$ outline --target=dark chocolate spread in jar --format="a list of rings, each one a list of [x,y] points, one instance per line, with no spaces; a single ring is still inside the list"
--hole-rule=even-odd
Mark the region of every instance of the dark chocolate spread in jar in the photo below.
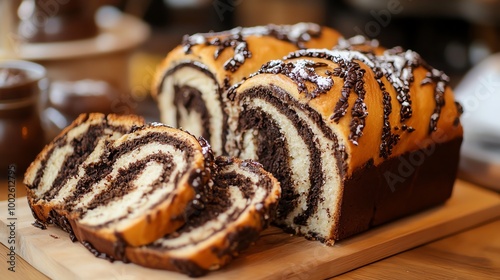
[[[39,114],[38,103],[40,94],[46,86],[45,69],[40,65],[26,61],[4,61],[0,63],[0,177],[5,177],[10,166],[15,165],[17,176],[22,177],[26,169],[43,147],[45,143],[44,131],[43,131]]]

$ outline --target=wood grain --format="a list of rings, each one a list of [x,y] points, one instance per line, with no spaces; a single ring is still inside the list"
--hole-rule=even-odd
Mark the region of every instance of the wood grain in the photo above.
[[[308,241],[303,238],[284,234],[279,229],[271,228],[264,232],[258,242],[228,266],[220,271],[210,273],[206,279],[294,279],[325,278],[340,274],[468,228],[499,216],[500,210],[500,198],[497,194],[457,180],[453,196],[446,204],[374,229],[341,242],[332,247],[328,247],[316,242]],[[105,278],[158,279],[167,277],[186,279],[183,275],[165,271],[147,269],[131,264],[124,264],[120,262],[111,263],[94,257],[79,244],[70,242],[67,234],[53,227],[43,231],[31,226],[33,219],[24,199],[18,198],[16,213],[18,219],[16,237],[18,241],[18,254],[40,271],[51,278],[65,279],[70,278]],[[0,241],[5,243],[6,237],[6,211],[0,211]],[[5,203],[0,203],[0,209],[6,209]]]
[[[370,279],[424,279],[443,279],[499,279],[500,271],[500,220],[497,220],[425,245],[396,255],[386,259],[338,276],[337,280]]]

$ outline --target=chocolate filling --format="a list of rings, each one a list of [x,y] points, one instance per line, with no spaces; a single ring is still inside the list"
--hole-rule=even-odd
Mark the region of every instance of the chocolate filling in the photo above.
[[[211,139],[210,130],[210,121],[212,118],[201,95],[203,94],[195,88],[189,86],[183,85],[182,86],[174,85],[174,103],[178,108],[182,107],[190,111],[198,112],[201,118],[199,121],[202,127],[203,127],[203,131],[201,136],[207,139]],[[182,120],[178,109],[177,111],[176,117],[178,124]]]
[[[211,79],[217,84],[218,88],[221,88],[218,84],[217,79],[214,74],[214,73],[209,70],[203,63],[196,61],[184,61],[186,62],[182,62],[167,70],[164,74],[159,85],[158,84],[157,92],[161,94],[162,93],[163,85],[167,77],[171,75],[180,69],[184,67],[190,67],[201,72]]]
[[[37,171],[35,177],[32,184],[27,186],[29,187],[27,188],[33,189],[37,189],[39,186],[45,170],[48,161],[51,157],[54,152],[54,150],[64,145],[66,142],[67,135],[65,134],[55,139],[54,138],[54,143],[51,149],[46,153],[45,157],[41,160],[39,169]],[[86,115],[86,119],[81,122],[85,122],[88,118],[88,115]]]
[[[260,232],[253,227],[245,226],[240,228],[235,232],[231,232],[226,236],[226,240],[232,245],[223,249],[215,248],[214,247],[213,251],[221,260],[224,256],[237,257],[238,253],[247,248],[254,242],[258,239]]]
[[[52,188],[41,197],[48,201],[53,199],[58,194],[60,190],[69,179],[74,177],[77,175],[79,167],[93,151],[97,145],[99,141],[105,134],[103,125],[91,125],[86,132],[79,137],[72,140],[70,144],[74,152],[64,159],[63,169],[59,171],[57,176],[52,184]]]
[[[291,170],[288,162],[289,154],[286,141],[297,141],[293,139],[284,139],[277,125],[273,120],[273,116],[254,108],[247,108],[240,114],[239,125],[239,130],[247,130],[251,128],[258,130],[257,143],[257,156],[260,163],[277,178],[281,185],[282,189],[282,196],[278,208],[277,218],[282,219],[286,218],[290,212],[294,210],[297,206],[297,200],[299,196],[293,188],[294,182],[291,181]],[[294,110],[298,109],[286,104],[293,102],[286,92],[275,86],[269,87],[258,87],[250,89],[242,93],[242,99],[260,98],[273,106],[277,109],[293,123],[302,140],[309,149],[311,162],[309,170],[309,182],[310,186],[306,201],[307,209],[303,212],[294,218],[294,223],[301,225],[306,225],[308,219],[317,209],[318,202],[321,198],[322,188],[324,183],[321,159],[321,152],[315,144],[314,139],[314,135],[309,126],[305,121],[300,119]],[[244,103],[244,99],[240,102]]]
[[[229,188],[237,186],[244,198],[251,200],[255,194],[255,185],[250,178],[240,173],[233,171],[225,171],[224,167],[234,163],[230,158],[220,157],[216,159],[218,168],[220,168],[213,179],[213,186],[205,190],[207,191],[199,195],[205,198],[203,205],[197,212],[190,216],[185,225],[175,232],[164,237],[164,239],[174,239],[190,232],[195,229],[202,227],[208,222],[216,219],[220,214],[224,213],[228,214],[228,219],[224,222],[230,223],[238,219],[248,206],[246,204],[232,210],[232,212],[228,212],[233,202],[230,196]],[[238,166],[259,175],[259,189],[262,188],[269,192],[272,187],[272,183],[270,178],[261,173],[255,164],[248,161],[244,161]],[[193,240],[188,244],[181,244],[177,246],[166,246],[161,244],[161,241],[153,243],[151,247],[163,250],[172,250],[181,248],[190,245],[197,244],[205,240]],[[226,229],[223,227],[215,231],[212,230],[214,234]],[[235,248],[231,247],[231,250]]]
[[[240,115],[238,130],[243,131],[253,128],[258,129],[257,141],[258,145],[257,155],[260,163],[263,164],[264,169],[272,173],[280,183],[282,188],[282,192],[280,202],[278,206],[277,213],[277,217],[285,217],[297,207],[297,201],[300,195],[295,192],[291,178],[292,173],[288,161],[289,153],[288,148],[287,139],[281,137],[278,125],[273,121],[272,117],[258,110],[245,110]]]
[[[218,172],[214,179],[214,186],[204,195],[207,199],[204,209],[189,219],[186,225],[174,233],[168,235],[163,239],[174,239],[195,229],[202,227],[208,222],[215,219],[222,213],[228,213],[229,217],[225,222],[229,224],[238,219],[247,208],[247,204],[231,213],[227,212],[233,202],[230,196],[229,187],[233,187],[237,186],[245,198],[252,199],[255,193],[255,184],[251,182],[251,179],[238,172],[226,170],[226,167],[235,164],[239,164],[239,168],[244,169],[255,174],[259,177],[258,184],[259,189],[263,188],[269,192],[273,187],[271,179],[262,172],[258,163],[248,160],[238,163],[227,157],[217,157],[216,162]],[[232,246],[214,247],[211,248],[212,252],[220,259],[225,259],[225,256],[232,258],[238,255],[239,252],[245,249],[251,244],[256,241],[259,236],[260,231],[253,227],[243,226],[245,227],[239,227],[234,231],[227,233],[225,239]],[[209,270],[188,259],[174,259],[169,261],[177,270],[193,277],[205,275]],[[187,244],[182,244],[178,246],[163,246],[160,241],[147,246],[156,250],[166,251],[178,249],[187,246],[195,245],[204,240],[192,240]],[[212,233],[208,238],[215,234],[227,229],[224,226]],[[268,220],[262,223],[265,228],[267,226]],[[270,211],[263,208],[257,211]]]
[[[164,239],[174,239],[183,234],[189,233],[193,230],[203,226],[208,222],[216,219],[221,213],[225,213],[231,206],[231,199],[228,191],[229,185],[224,185],[219,182],[215,181],[214,184],[209,193],[201,194],[206,198],[203,207],[204,208],[192,214],[184,226],[183,226],[175,232],[164,237]],[[190,245],[196,244],[204,240],[197,240],[186,244],[181,244],[177,246],[161,246],[161,250],[169,250],[181,248]],[[236,210],[238,215],[246,208],[244,207]],[[230,218],[225,223],[231,223]],[[218,229],[215,233],[220,231]]]
[[[121,167],[118,171],[117,179],[112,182],[106,190],[95,196],[86,208],[89,210],[93,209],[99,206],[104,206],[115,200],[119,200],[120,198],[137,189],[137,185],[132,184],[142,172],[149,162],[156,162],[161,163],[163,167],[163,171],[160,178],[157,178],[151,185],[150,190],[142,194],[143,197],[152,194],[159,186],[160,188],[162,182],[168,182],[171,175],[176,166],[172,156],[161,152],[159,152],[148,156],[125,167]],[[99,225],[99,227],[104,227],[112,222],[121,220],[127,217],[127,215],[123,215],[125,216],[117,217],[114,221],[110,221]],[[161,199],[164,200],[168,199],[171,194],[170,193]]]
[[[223,90],[214,74],[202,63],[197,61],[187,61],[179,64],[173,67],[166,71],[158,87],[157,92],[162,93],[163,84],[167,77],[171,75],[180,69],[184,67],[190,67],[195,69],[201,72],[211,79],[212,79],[218,89],[216,95],[219,101],[219,104],[224,104],[222,96]],[[206,106],[201,98],[202,94],[199,90],[200,101],[193,100],[194,106],[185,107],[188,111],[193,110],[200,112],[204,115],[204,110],[199,106],[203,103],[203,107],[206,111]],[[209,128],[211,120],[211,116],[207,111],[206,115],[208,119],[204,117],[203,124],[205,128],[203,137],[207,139],[212,139],[207,136],[210,136]],[[228,116],[221,106],[220,110],[223,117],[222,124],[222,131],[228,131]],[[225,144],[227,140],[227,135],[223,132],[220,137],[221,137],[222,149],[222,153],[226,154],[225,148]],[[174,99],[174,105],[184,104],[182,100],[181,101]],[[177,98],[181,93],[174,92],[174,98]],[[178,87],[180,89],[182,87],[188,87],[183,85],[174,85],[174,87]],[[190,93],[195,95],[198,93]],[[176,91],[176,88],[173,90]],[[226,79],[224,82],[226,83]]]
[[[117,126],[108,124],[107,116],[103,119],[101,124],[89,126],[87,132],[76,138],[70,143],[73,148],[73,153],[68,158],[64,159],[64,170],[58,170],[58,174],[52,185],[51,189],[43,195],[43,199],[48,200],[52,200],[69,178],[76,176],[78,170],[78,166],[86,160],[102,137],[110,133],[105,131],[110,128],[113,132],[117,132],[124,134],[131,129],[127,126]],[[48,160],[50,159],[56,149],[60,148],[67,144],[67,135],[65,134],[54,140],[53,148],[51,148],[47,153],[43,160],[42,160],[32,185],[28,186],[28,188],[33,189],[38,188],[45,171]],[[88,121],[89,116],[88,113],[76,127],[77,127]]]
[[[102,160],[96,163],[88,165],[85,169],[85,175],[78,182],[74,192],[65,201],[66,209],[71,210],[78,202],[83,195],[92,190],[92,186],[94,185],[111,173],[113,164],[122,156],[132,150],[136,149],[149,143],[156,143],[172,145],[177,149],[185,151],[185,156],[184,160],[187,162],[192,162],[192,157],[194,153],[193,148],[183,140],[179,139],[172,135],[168,135],[156,132],[152,132],[141,137],[130,140],[117,147],[113,147],[112,144],[108,145],[106,153],[103,155]],[[186,170],[182,170],[181,173],[187,172]]]

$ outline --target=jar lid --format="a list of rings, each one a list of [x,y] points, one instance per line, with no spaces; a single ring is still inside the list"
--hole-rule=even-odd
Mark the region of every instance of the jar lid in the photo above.
[[[5,61],[0,61],[0,101],[10,101],[29,98],[38,92],[39,81],[46,77],[46,69],[41,65],[29,61],[19,60],[7,60]]]

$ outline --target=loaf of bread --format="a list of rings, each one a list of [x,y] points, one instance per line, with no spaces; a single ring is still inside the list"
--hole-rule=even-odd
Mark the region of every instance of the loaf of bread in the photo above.
[[[154,89],[164,122],[202,136],[198,139],[188,132],[160,124],[146,126],[140,118],[96,115],[82,116],[45,148],[28,170],[25,177],[29,202],[35,217],[41,223],[54,223],[71,233],[97,256],[133,262],[144,266],[178,271],[193,276],[199,276],[225,265],[258,237],[259,232],[272,222],[289,232],[330,244],[373,227],[445,202],[451,195],[456,174],[463,131],[459,120],[462,109],[455,100],[446,75],[426,63],[416,52],[399,48],[386,49],[362,37],[343,38],[334,30],[313,24],[302,23],[291,26],[274,26],[234,29],[226,32],[188,35],[182,45],[172,51],[158,69]],[[214,145],[215,158],[204,136]]]
[[[461,109],[448,85],[449,79],[444,73],[431,67],[415,52],[398,48],[389,49],[379,46],[378,42],[359,36],[344,38],[332,29],[301,23],[291,27],[278,27],[291,30],[276,38],[297,37],[297,25],[304,30],[321,29],[321,35],[303,44],[303,49],[284,54],[292,48],[289,43],[267,36],[241,36],[248,30],[267,30],[259,27],[209,34],[196,34],[186,38],[183,45],[170,52],[158,70],[154,87],[163,121],[179,125],[209,137],[216,145],[215,152],[258,161],[280,181],[283,193],[278,209],[276,224],[294,233],[317,239],[329,244],[386,222],[444,202],[450,196],[455,179],[462,136],[462,129],[459,120]],[[247,47],[252,58],[244,56]],[[299,37],[312,38],[308,32]],[[258,31],[274,35],[278,33],[269,31]],[[261,63],[260,69],[250,74]]]
[[[231,86],[250,74],[260,69],[261,65],[272,59],[279,59],[294,50],[306,48],[330,48],[336,45],[340,36],[335,30],[312,23],[299,23],[295,25],[272,25],[247,28],[237,28],[227,31],[216,33],[203,33],[186,36],[182,44],[170,52],[158,69],[152,91],[158,102],[160,109],[162,122],[175,127],[181,127],[196,135],[202,136],[209,141],[216,155],[225,154],[224,146],[225,140],[223,131],[227,130],[227,115],[225,111],[226,97],[223,93]]]
[[[135,263],[148,267],[178,271],[194,277],[203,275],[209,271],[218,269],[224,266],[257,239],[261,231],[265,228],[273,218],[280,195],[279,183],[272,175],[262,169],[261,164],[248,160],[242,161],[235,158],[217,157],[215,163],[215,174],[202,195],[204,207],[197,213],[193,215],[181,229],[146,246],[133,248],[127,248],[126,255],[127,259]]]
[[[157,123],[145,124],[140,117],[94,114],[84,114],[79,117],[43,150],[27,171],[25,182],[28,189],[28,201],[38,226],[43,227],[53,223],[68,232],[74,241],[79,241],[95,256],[113,261],[133,262],[143,266],[179,271],[192,276],[199,276],[224,266],[257,239],[261,231],[266,228],[274,216],[281,191],[278,181],[259,164],[250,160],[242,161],[236,158],[214,157],[209,144],[202,138],[197,139],[187,132]]]
[[[94,114],[81,116],[43,151],[27,171],[25,183],[28,188],[28,200],[36,219],[42,223],[55,223],[74,235],[76,239],[100,253],[107,255],[114,259],[123,259],[124,247],[145,245],[175,230],[183,225],[189,213],[190,204],[194,202],[198,186],[203,186],[210,176],[206,166],[204,150],[209,149],[201,145],[195,137],[186,132],[161,125],[149,125],[137,127],[117,126],[122,123],[140,125],[142,121],[134,117],[106,116]],[[121,131],[121,136],[117,133],[111,134],[114,130]]]
[[[229,89],[228,97],[231,101],[227,136],[230,155],[257,160],[280,181],[283,191],[278,209],[276,223],[289,231],[330,244],[334,242],[386,222],[444,202],[451,194],[455,179],[462,136],[462,128],[459,121],[461,110],[448,84],[449,78],[442,72],[431,67],[415,52],[398,48],[365,52],[339,48],[334,50],[310,49],[292,52],[285,59],[269,61],[247,79]]]

